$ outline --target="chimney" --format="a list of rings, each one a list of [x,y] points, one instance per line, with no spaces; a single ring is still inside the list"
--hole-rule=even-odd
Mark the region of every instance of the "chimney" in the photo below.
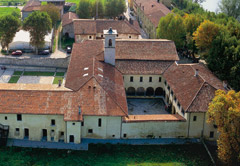
[[[133,24],[133,21],[130,17],[129,22],[131,24]]]
[[[105,37],[104,44],[104,62],[112,65],[115,66],[115,47],[117,31],[112,29],[110,26],[109,30],[104,30],[103,32]]]
[[[61,87],[62,81],[60,80],[58,80],[58,87]]]
[[[223,86],[226,90],[227,88],[227,83],[224,79],[223,84]]]
[[[199,70],[197,69],[195,69],[195,75],[193,76],[197,77],[198,75]]]

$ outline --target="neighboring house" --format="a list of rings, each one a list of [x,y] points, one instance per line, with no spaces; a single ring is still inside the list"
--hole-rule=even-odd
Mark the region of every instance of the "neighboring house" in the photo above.
[[[28,31],[20,30],[21,31],[17,32],[12,42],[12,43],[9,44],[9,50],[22,50],[26,52],[30,52],[34,51],[34,47],[31,45],[30,44],[30,33]],[[43,49],[47,49],[51,50],[52,46],[52,37],[53,33],[52,32],[50,33],[49,34],[45,36],[45,47],[44,45]]]
[[[134,11],[140,24],[147,34],[148,34],[149,38],[153,39],[156,38],[156,32],[160,19],[170,13],[171,11],[164,5],[158,0],[134,0],[134,7],[133,5]]]
[[[41,1],[39,0],[31,0],[29,1],[28,1],[26,5],[23,8],[21,12],[22,12],[22,20],[23,20],[27,17],[33,12],[36,11],[40,11],[41,9]],[[63,12],[63,5],[55,5],[59,8],[60,15],[62,18]]]
[[[127,39],[129,38],[136,39],[140,38],[140,29],[136,28],[138,26],[133,21],[129,22],[128,21],[116,20],[107,20],[101,19],[97,20],[89,19],[77,19],[76,20],[77,16],[75,13],[69,12],[65,14],[64,14],[62,19],[63,35],[64,35],[71,38],[75,38],[75,42],[79,42],[83,40],[88,40],[103,39],[104,37],[103,30],[108,28],[111,27],[119,32],[117,37],[123,39]]]
[[[80,43],[74,43],[70,61],[67,72],[66,83],[64,86],[35,84],[0,84],[0,123],[9,127],[9,138],[36,141],[44,141],[80,143],[82,138],[108,139],[130,139],[139,138],[143,139],[152,138],[204,138],[210,140],[216,140],[217,136],[217,130],[213,124],[206,123],[206,114],[208,105],[217,89],[224,89],[222,82],[213,75],[206,67],[201,64],[188,64],[180,65],[175,62],[179,60],[174,42],[169,40],[123,39],[117,39],[117,31],[110,29],[104,31],[105,40],[85,40]],[[139,108],[137,105],[147,101],[153,103],[147,108]],[[129,104],[129,100],[134,100],[139,102],[135,105]],[[156,108],[159,103],[163,103],[162,107]],[[134,113],[132,107],[137,107]],[[165,103],[167,107],[166,112],[164,108]]]
[[[53,4],[57,6],[61,6],[65,5],[65,0],[38,0],[41,2],[45,2]]]

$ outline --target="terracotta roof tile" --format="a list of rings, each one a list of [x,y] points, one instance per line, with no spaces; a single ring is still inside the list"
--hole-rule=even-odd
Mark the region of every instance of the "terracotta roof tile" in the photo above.
[[[77,14],[72,12],[69,12],[65,14],[62,16],[62,26],[68,25],[69,24],[73,22],[73,19],[78,19],[78,18]]]
[[[29,12],[37,10],[40,10],[41,2],[38,0],[32,0],[28,1],[26,5],[23,7],[22,12]]]
[[[116,29],[119,34],[135,34],[140,35],[139,31],[132,25],[130,24],[126,21],[108,20],[98,20],[80,19],[76,19],[78,20],[74,20],[74,31],[75,35],[84,34],[92,34],[103,33],[103,30],[108,29],[111,27],[114,29]]]
[[[203,93],[201,91],[206,89],[202,88],[206,83],[207,83],[213,87],[215,87],[215,90],[220,89],[224,89],[220,80],[215,77],[208,69],[201,64],[192,64],[178,65],[175,63],[169,67],[164,73],[164,76],[171,88],[174,94],[185,111],[189,111],[188,110],[199,93]],[[198,73],[199,72],[198,76],[194,76],[195,74],[195,69],[199,69]],[[197,109],[196,111],[202,112],[206,112],[208,110]],[[214,97],[214,92],[210,97],[213,95]],[[201,107],[201,105],[198,106]]]

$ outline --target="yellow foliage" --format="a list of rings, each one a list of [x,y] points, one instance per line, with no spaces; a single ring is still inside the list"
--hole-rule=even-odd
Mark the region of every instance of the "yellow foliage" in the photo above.
[[[218,157],[223,161],[227,163],[230,163],[235,164],[239,162],[240,162],[240,92],[236,93],[236,92],[232,90],[226,93],[226,92],[222,90],[217,90],[215,96],[212,101],[209,105],[208,114],[208,122],[213,122],[217,125],[220,135],[218,141],[217,140],[218,146]]]

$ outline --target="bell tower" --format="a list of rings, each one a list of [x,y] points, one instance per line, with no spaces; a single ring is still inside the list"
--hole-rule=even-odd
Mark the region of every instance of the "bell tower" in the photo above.
[[[116,38],[117,32],[116,30],[112,30],[111,26],[109,29],[110,30],[104,30],[104,34],[105,38],[104,43],[104,62],[107,63],[111,64],[111,65],[115,66],[115,50]]]

